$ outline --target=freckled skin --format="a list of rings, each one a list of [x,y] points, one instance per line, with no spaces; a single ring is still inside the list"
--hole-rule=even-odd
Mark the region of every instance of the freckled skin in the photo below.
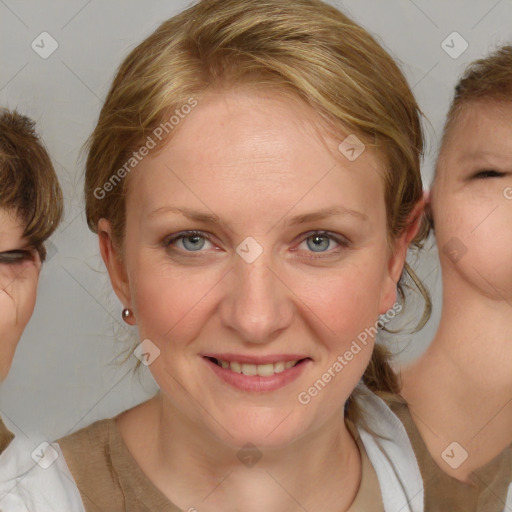
[[[5,259],[0,258],[0,380],[4,380],[10,368],[18,342],[32,314],[35,304],[37,287],[41,264],[37,252],[32,249],[27,248],[27,242],[23,238],[23,227],[19,219],[0,207],[0,254],[7,251],[26,250],[30,251],[30,255],[12,263],[6,263]]]

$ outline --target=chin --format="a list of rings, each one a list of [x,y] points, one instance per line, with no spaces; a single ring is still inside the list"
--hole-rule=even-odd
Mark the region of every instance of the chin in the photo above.
[[[297,422],[297,411],[283,409],[279,410],[261,412],[248,410],[236,411],[231,415],[218,419],[222,427],[216,424],[214,434],[223,444],[227,444],[238,451],[244,447],[252,446],[261,450],[280,449],[292,443],[304,435],[304,422]]]

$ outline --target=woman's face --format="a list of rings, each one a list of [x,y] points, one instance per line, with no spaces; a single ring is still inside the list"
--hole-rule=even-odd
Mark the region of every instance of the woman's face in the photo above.
[[[498,300],[506,300],[512,305],[512,105],[489,102],[468,104],[460,114],[442,151],[438,165],[437,174],[431,197],[437,243],[443,268],[443,280],[458,287],[470,287],[485,296]]]
[[[318,135],[311,122],[316,116],[307,106],[275,96],[239,91],[202,98],[161,153],[147,156],[130,176],[123,263],[109,257],[109,237],[101,236],[102,251],[119,298],[133,309],[141,340],[149,339],[161,352],[149,366],[167,401],[184,417],[231,445],[240,446],[250,441],[260,447],[279,446],[342,418],[342,407],[363,374],[371,355],[373,343],[371,336],[356,348],[352,343],[394,304],[405,251],[403,242],[395,252],[390,252],[386,230],[386,211],[380,161],[368,148],[355,161],[349,147],[348,159],[337,149],[341,141]],[[324,384],[320,391],[307,392],[320,378]],[[102,220],[99,229],[109,231],[108,222]]]
[[[35,303],[38,280],[41,264],[38,253],[23,237],[24,226],[20,219],[5,209],[0,208],[0,380],[5,379],[10,368],[17,344],[32,314]]]

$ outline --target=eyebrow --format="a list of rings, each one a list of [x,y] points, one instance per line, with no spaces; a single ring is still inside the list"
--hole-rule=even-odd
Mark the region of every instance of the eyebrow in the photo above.
[[[151,217],[169,212],[179,214],[191,220],[206,223],[220,223],[221,219],[216,215],[203,212],[202,211],[188,208],[181,208],[166,206],[168,207],[161,207],[157,209],[152,211],[148,216]]]
[[[361,212],[341,206],[335,206],[326,208],[313,212],[297,215],[285,221],[285,225],[289,226],[293,226],[310,222],[319,221],[334,216],[352,216],[366,222],[370,221],[368,216]],[[179,214],[191,220],[204,223],[215,224],[215,223],[224,224],[229,228],[231,224],[223,222],[221,218],[215,214],[193,209],[183,207],[183,208],[172,207],[168,206],[159,208],[151,212],[149,215],[151,217],[169,212]]]
[[[332,216],[343,216],[347,215],[355,217],[368,223],[369,220],[367,215],[361,212],[341,206],[337,206],[335,207],[328,207],[314,212],[298,215],[285,222],[285,224],[292,226],[309,222],[323,220]]]

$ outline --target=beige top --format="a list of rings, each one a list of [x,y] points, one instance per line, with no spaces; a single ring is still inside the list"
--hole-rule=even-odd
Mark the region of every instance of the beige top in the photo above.
[[[389,406],[404,424],[417,458],[424,483],[425,499],[425,512],[502,512],[505,507],[508,486],[512,480],[512,444],[490,462],[473,473],[472,483],[464,483],[443,472],[431,456],[413,420],[406,404],[397,402],[388,402]]]
[[[14,435],[7,429],[0,416],[0,452],[1,454],[10,443],[14,437]]]
[[[183,512],[171,502],[146,476],[129,451],[123,440],[114,418],[96,422],[85,428],[58,441],[64,453],[67,463],[80,491],[86,512],[97,512],[103,510],[110,512]],[[357,439],[362,458],[362,480],[354,502],[347,512],[382,512],[383,507],[379,484],[374,470],[359,439]]]

